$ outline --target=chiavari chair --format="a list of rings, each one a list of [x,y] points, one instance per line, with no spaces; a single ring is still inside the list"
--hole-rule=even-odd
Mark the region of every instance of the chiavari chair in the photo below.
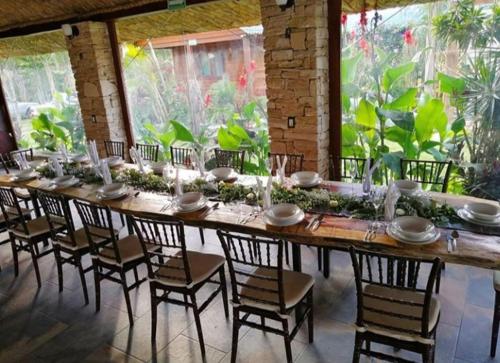
[[[245,150],[223,150],[218,148],[214,149],[215,155],[216,167],[228,167],[232,168],[239,173],[242,174],[244,173],[244,166]]]
[[[121,141],[119,141],[105,140],[104,142],[106,154],[107,157],[117,156],[123,159],[124,159],[124,155],[125,143]]]
[[[171,162],[173,166],[178,166],[183,167],[187,169],[191,169],[193,168],[192,164],[191,155],[193,150],[191,148],[187,148],[175,147],[171,146],[170,149],[171,158]]]
[[[296,172],[303,171],[303,166],[304,154],[297,154],[275,153],[269,153],[269,157],[271,158],[272,162],[272,174],[275,175],[278,164],[278,158],[281,166],[283,162],[286,155],[287,163],[285,167],[285,176],[289,177]]]
[[[420,184],[425,188],[433,189],[435,186],[439,192],[446,193],[448,186],[452,163],[452,161],[432,161],[422,160],[400,159],[400,165],[401,173],[400,178],[414,181]]]
[[[494,314],[493,318],[492,331],[491,341],[490,356],[495,358],[498,338],[498,335],[500,323],[500,271],[495,271],[494,273],[493,282],[495,293]]]
[[[136,143],[136,148],[139,153],[143,159],[143,160],[148,161],[156,162],[158,161],[159,151],[159,145],[145,144]]]

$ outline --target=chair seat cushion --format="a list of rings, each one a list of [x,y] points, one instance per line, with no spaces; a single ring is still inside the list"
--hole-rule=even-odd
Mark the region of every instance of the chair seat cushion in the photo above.
[[[82,228],[75,230],[73,234],[75,240],[75,244],[71,241],[71,237],[66,233],[57,235],[57,241],[53,242],[59,244],[63,247],[68,249],[75,250],[83,249],[89,247],[89,243],[87,235],[85,230],[82,226]],[[94,234],[93,238],[93,242],[97,244],[103,243],[107,241],[111,238],[108,231],[103,229],[99,229],[94,227],[90,227],[91,232]],[[115,231],[115,236],[118,236],[118,231]]]
[[[494,289],[499,292],[500,292],[500,271],[494,271]]]
[[[14,188],[14,192],[17,197],[24,200],[27,200],[31,199],[31,196],[28,190],[24,188]]]
[[[47,220],[45,216],[42,217],[39,217],[35,219],[26,221],[26,225],[28,230],[27,236],[23,227],[21,223],[17,224],[14,228],[9,230],[15,235],[24,238],[29,238],[38,237],[46,234],[49,238],[51,233],[50,227]],[[61,220],[60,228],[64,227],[64,222],[63,224]]]
[[[225,262],[225,257],[215,254],[210,254],[191,251],[187,251],[187,256],[189,263],[192,282],[192,285],[196,285],[205,281],[221,267]],[[166,263],[155,272],[156,277],[155,281],[159,282],[165,285],[178,287],[187,286],[186,277],[184,267],[184,262],[182,258],[170,258]],[[177,256],[181,256],[182,252],[178,251]]]
[[[421,292],[401,289],[378,285],[368,284],[363,291],[363,312],[364,328],[375,333],[400,339],[411,341],[417,341],[421,339],[422,312],[425,295]],[[439,319],[440,311],[440,302],[432,296],[430,305],[428,330],[431,331],[435,328]],[[423,305],[409,305],[402,302],[417,304]]]
[[[117,263],[115,252],[111,243],[107,244],[104,248],[102,248],[99,255],[99,259],[100,259],[107,263],[116,264],[124,264],[145,258],[142,247],[138,238],[136,235],[130,235],[117,241],[117,245],[120,253],[121,263]],[[160,246],[153,244],[146,243],[146,247],[148,251],[154,251],[159,250]]]
[[[286,309],[290,309],[300,302],[314,285],[314,281],[313,277],[307,274],[288,270],[283,270],[283,285],[285,305]],[[270,311],[279,311],[279,299],[277,293],[267,291],[259,290],[245,286],[241,289],[240,298],[241,304],[258,308]],[[267,280],[252,276],[247,279],[245,283],[246,285],[263,289],[278,290],[278,283],[274,280]],[[277,270],[259,267],[251,274],[267,277],[277,278]]]

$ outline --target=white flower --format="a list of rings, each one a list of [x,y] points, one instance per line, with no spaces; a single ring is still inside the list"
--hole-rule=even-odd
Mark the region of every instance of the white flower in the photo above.
[[[397,208],[395,213],[396,213],[397,216],[404,216],[406,213],[404,209],[398,208]]]
[[[256,197],[254,193],[252,192],[251,192],[247,194],[246,197],[247,200],[251,201],[255,200],[255,196]]]
[[[331,208],[335,208],[338,207],[339,204],[337,200],[330,200],[329,205]]]

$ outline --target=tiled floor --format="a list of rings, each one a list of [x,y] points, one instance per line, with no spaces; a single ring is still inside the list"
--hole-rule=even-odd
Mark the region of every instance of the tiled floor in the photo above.
[[[24,252],[20,257],[20,277],[14,278],[10,245],[2,245],[0,252],[0,362],[170,362],[201,362],[194,320],[190,312],[182,307],[162,304],[159,309],[159,320],[156,346],[152,347],[150,340],[150,306],[148,286],[144,284],[137,290],[130,292],[136,321],[133,328],[129,327],[124,298],[120,286],[110,282],[104,282],[101,311],[95,314],[92,274],[86,274],[91,298],[90,305],[84,306],[80,282],[75,270],[70,265],[64,268],[64,292],[58,293],[56,268],[52,254],[41,259],[43,286],[38,290],[30,257]],[[442,290],[439,296],[442,304],[442,315],[438,330],[437,349],[437,362],[500,362],[500,353],[496,360],[489,359],[489,344],[492,314],[493,294],[491,272],[474,268],[447,265],[442,282]],[[356,307],[352,268],[347,254],[338,253],[332,254],[333,274],[327,281],[317,272],[315,250],[302,247],[303,270],[315,276],[315,343],[308,345],[305,326],[294,342],[292,350],[296,362],[351,362],[354,337],[352,324],[354,320]],[[217,298],[202,315],[208,362],[229,362],[231,341],[231,321],[225,319],[221,299]],[[283,338],[253,330],[243,329],[240,333],[238,362],[284,362]],[[207,244],[201,248],[197,231],[191,228],[188,232],[188,248],[223,254],[214,231],[206,231]],[[415,355],[399,352],[402,356],[419,360]]]

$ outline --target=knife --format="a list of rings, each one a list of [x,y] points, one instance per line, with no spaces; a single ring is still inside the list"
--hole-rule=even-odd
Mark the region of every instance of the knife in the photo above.
[[[219,207],[219,203],[218,202],[216,203],[207,209],[202,215],[203,219],[204,218]]]
[[[311,228],[311,231],[315,231],[319,228],[324,217],[324,215],[320,215],[314,222]]]

